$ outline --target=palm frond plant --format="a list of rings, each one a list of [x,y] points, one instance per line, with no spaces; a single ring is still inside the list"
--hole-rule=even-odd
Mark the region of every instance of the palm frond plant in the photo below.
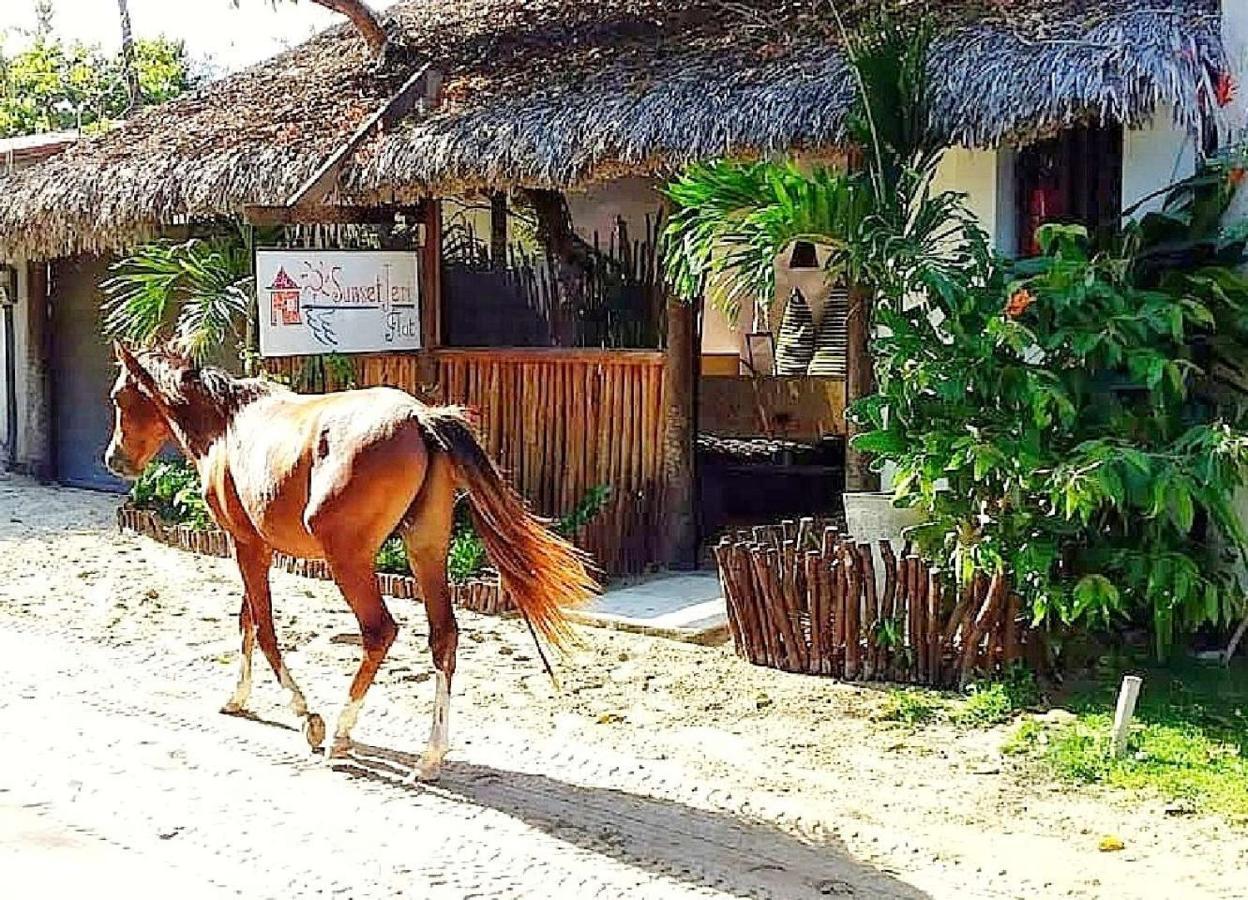
[[[164,241],[147,244],[110,267],[111,276],[99,286],[104,294],[104,333],[141,346],[164,340],[174,340],[191,356],[200,361],[214,357],[231,342],[241,343],[255,290],[249,253],[240,239],[219,236],[178,242]]]
[[[842,169],[818,166],[805,170],[792,162],[724,160],[691,166],[665,189],[674,209],[664,235],[667,276],[678,296],[690,300],[703,295],[735,321],[746,303],[769,302],[774,291],[774,260],[799,240],[831,247],[827,277],[850,285],[847,404],[852,405],[874,392],[874,381],[869,344],[879,310],[899,311],[932,290],[947,290],[969,258],[988,254],[988,240],[956,193],[932,194],[931,185],[944,148],[928,116],[927,61],[935,29],[928,19],[903,22],[881,11],[850,29],[842,27],[843,44],[859,97],[845,125],[852,154],[862,163]],[[852,444],[847,458],[847,489],[868,491],[876,486],[865,455]]]

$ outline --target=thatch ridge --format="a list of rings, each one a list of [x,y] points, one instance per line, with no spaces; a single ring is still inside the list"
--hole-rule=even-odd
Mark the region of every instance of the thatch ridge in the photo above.
[[[393,6],[386,18],[404,48],[393,71],[377,78],[363,43],[347,26],[339,26],[286,53],[139,116],[112,132],[84,142],[54,159],[0,181],[0,252],[45,256],[116,247],[173,222],[238,214],[246,203],[279,204],[424,59],[446,72],[443,105],[367,144],[343,174],[344,200],[404,199],[519,183],[566,187],[622,173],[654,172],[707,156],[831,148],[843,139],[844,115],[854,96],[830,8],[807,0],[453,0],[411,0]],[[1096,118],[1137,124],[1168,103],[1185,127],[1198,122],[1213,72],[1223,65],[1217,0],[1010,0],[890,0],[901,7],[938,7],[944,26],[933,55],[934,121],[956,142],[982,146]],[[851,19],[868,0],[840,0],[839,7]]]

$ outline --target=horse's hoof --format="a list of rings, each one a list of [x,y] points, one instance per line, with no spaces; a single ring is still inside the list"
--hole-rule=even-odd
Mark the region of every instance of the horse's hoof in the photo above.
[[[328,754],[328,759],[340,759],[349,757],[353,746],[351,738],[339,736],[334,739]]]
[[[425,752],[418,761],[411,772],[411,782],[435,783],[440,777],[444,753],[433,756]]]
[[[326,726],[322,716],[311,712],[304,718],[303,733],[310,747],[314,750],[322,746],[325,739],[326,733]]]
[[[241,704],[233,701],[229,701],[220,708],[219,712],[224,715],[237,716],[242,715],[245,711],[245,707]]]
[[[411,774],[411,781],[422,783],[433,783],[439,780],[441,772],[441,763],[425,763],[421,762],[413,770]]]

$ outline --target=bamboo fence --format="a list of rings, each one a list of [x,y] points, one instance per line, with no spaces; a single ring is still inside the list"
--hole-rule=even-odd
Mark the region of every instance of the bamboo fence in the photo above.
[[[905,547],[898,554],[887,540],[875,548],[808,518],[736,532],[723,538],[714,549],[728,610],[729,627],[737,652],[754,664],[795,672],[826,675],[849,680],[902,682],[942,687],[963,686],[977,673],[996,674],[1024,656],[1034,660],[1037,645],[1023,618],[1020,601],[1004,576],[978,577],[955,590],[942,573]]]
[[[663,357],[661,352],[581,349],[490,349],[441,349],[422,354],[364,355],[348,357],[356,386],[390,385],[407,391],[427,402],[464,405],[473,411],[483,446],[539,514],[554,518],[569,514],[592,487],[610,485],[611,496],[603,510],[576,538],[607,575],[642,573],[657,560],[662,488]],[[265,360],[269,371],[299,383],[304,361],[296,357]],[[330,380],[325,389],[345,387]]]
[[[119,529],[140,534],[176,548],[206,555],[227,558],[233,557],[233,546],[227,533],[217,527],[197,528],[164,522],[154,511],[124,506],[117,513]],[[514,612],[515,607],[509,596],[502,591],[496,578],[485,577],[450,583],[453,603],[462,608],[486,614],[502,614]],[[273,567],[299,576],[325,580],[333,580],[327,565],[323,560],[296,559],[279,553],[274,556]],[[376,577],[382,594],[396,598],[420,601],[422,597],[417,579],[409,575],[378,573]]]

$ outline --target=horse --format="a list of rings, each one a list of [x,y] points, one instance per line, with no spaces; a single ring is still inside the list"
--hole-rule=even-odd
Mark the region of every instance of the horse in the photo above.
[[[436,677],[433,719],[427,746],[412,774],[423,781],[436,779],[449,746],[449,710],[459,631],[450,598],[446,569],[457,491],[466,489],[472,520],[505,590],[538,635],[562,649],[572,635],[564,609],[582,604],[598,590],[585,555],[532,514],[479,444],[461,408],[427,406],[401,390],[383,387],[304,396],[270,380],[233,377],[221,369],[199,365],[172,348],[133,350],[116,341],[114,349],[120,370],[110,393],[115,423],[104,460],[118,477],[134,480],[164,446],[172,442],[195,466],[212,519],[231,536],[244,590],[238,621],[243,643],[238,681],[222,712],[244,714],[252,686],[252,652],[257,641],[315,752],[325,740],[325,721],[314,712],[280,656],[272,618],[269,570],[276,551],[297,558],[325,560],[334,581],[359,622],[363,656],[337,723],[328,758],[346,757],[366,693],[397,635],[397,626],[381,596],[375,572],[376,553],[391,534],[399,533],[423,598]]]

